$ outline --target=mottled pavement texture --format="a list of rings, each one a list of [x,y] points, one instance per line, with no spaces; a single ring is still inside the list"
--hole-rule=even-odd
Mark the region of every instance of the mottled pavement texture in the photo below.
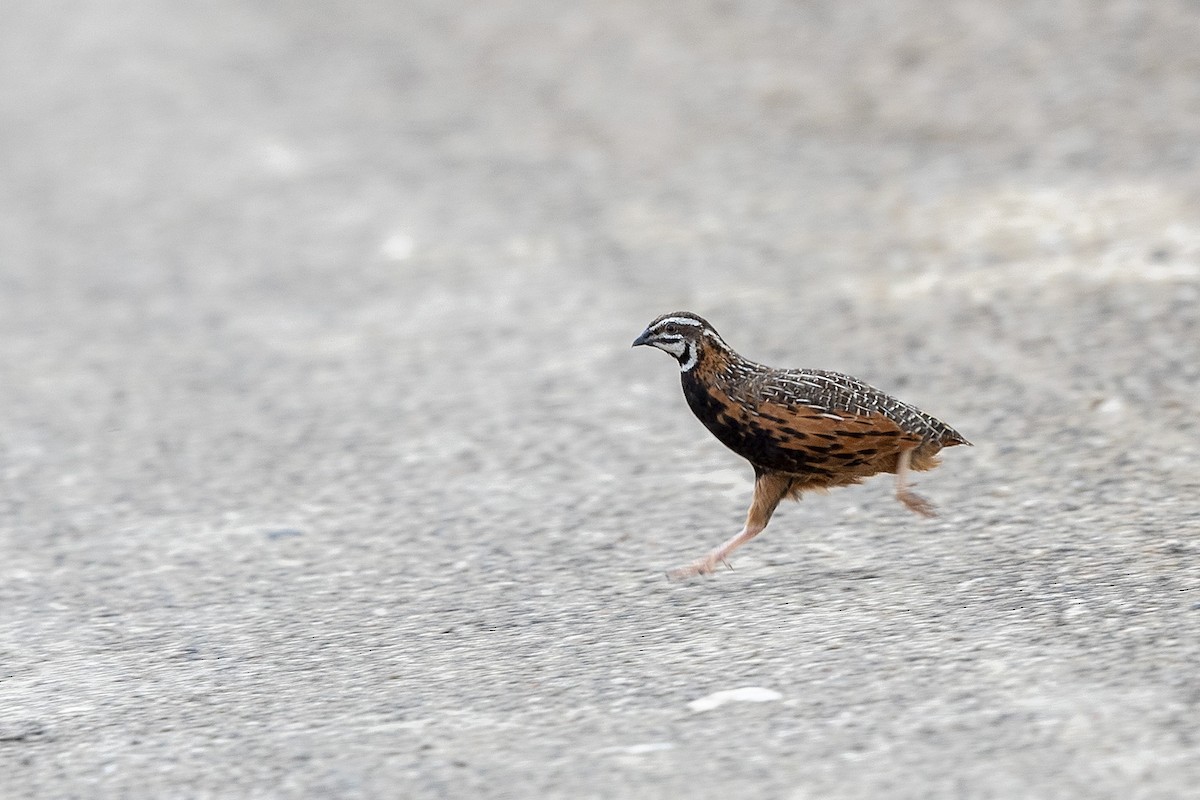
[[[1193,2],[543,2],[49,0],[0,3],[0,771],[5,799],[125,797],[1174,798],[1200,787],[1200,9]],[[926,522],[894,503],[886,478],[787,505],[722,574],[675,584],[663,575],[737,531],[750,494],[751,470],[707,435],[685,408],[671,359],[628,345],[654,315],[681,308],[705,314],[743,354],[768,363],[849,371],[948,421],[972,440],[919,482],[943,516]],[[735,688],[761,702],[693,703]]]

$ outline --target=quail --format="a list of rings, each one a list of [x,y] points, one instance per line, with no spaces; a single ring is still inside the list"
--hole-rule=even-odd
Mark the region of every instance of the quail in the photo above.
[[[749,361],[730,348],[708,321],[690,312],[674,312],[657,317],[632,344],[653,346],[675,357],[680,367],[683,393],[693,413],[720,442],[750,462],[755,474],[753,497],[743,530],[702,558],[669,573],[676,578],[711,573],[736,549],[760,533],[784,498],[798,499],[803,492],[854,484],[877,473],[895,473],[895,497],[917,515],[936,516],[932,504],[909,488],[908,473],[932,469],[939,464],[938,452],[945,447],[969,443],[959,432],[932,416],[848,375],[822,370],[777,369]]]

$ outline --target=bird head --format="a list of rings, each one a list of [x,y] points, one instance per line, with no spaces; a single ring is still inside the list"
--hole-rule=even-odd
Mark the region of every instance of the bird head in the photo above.
[[[706,348],[715,345],[728,349],[718,333],[707,321],[695,314],[688,312],[672,312],[661,316],[654,320],[634,342],[632,346],[646,345],[655,347],[675,357],[679,363],[681,371],[686,372],[695,367]]]

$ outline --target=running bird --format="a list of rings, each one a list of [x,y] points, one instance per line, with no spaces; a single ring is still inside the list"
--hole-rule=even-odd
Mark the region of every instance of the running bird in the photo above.
[[[896,498],[915,513],[929,517],[936,515],[932,504],[909,488],[908,472],[930,470],[940,463],[936,455],[944,447],[971,443],[945,423],[850,376],[829,371],[774,369],[745,359],[730,348],[706,320],[690,312],[673,312],[655,319],[632,344],[653,346],[675,357],[680,365],[683,392],[692,411],[718,440],[751,463],[756,476],[753,498],[743,529],[703,558],[669,573],[676,578],[713,572],[733,551],[761,532],[784,497],[798,499],[803,492],[853,484],[880,472],[896,474]]]

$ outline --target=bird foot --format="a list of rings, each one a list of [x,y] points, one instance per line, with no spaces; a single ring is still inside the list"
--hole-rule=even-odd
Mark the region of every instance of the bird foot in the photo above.
[[[909,490],[905,489],[897,492],[897,499],[905,505],[910,510],[919,515],[929,518],[938,516],[935,506],[928,500],[922,496]]]
[[[674,580],[678,580],[701,575],[711,574],[717,569],[718,565],[723,564],[731,570],[732,567],[723,555],[713,553],[690,564],[668,571],[668,577]]]

